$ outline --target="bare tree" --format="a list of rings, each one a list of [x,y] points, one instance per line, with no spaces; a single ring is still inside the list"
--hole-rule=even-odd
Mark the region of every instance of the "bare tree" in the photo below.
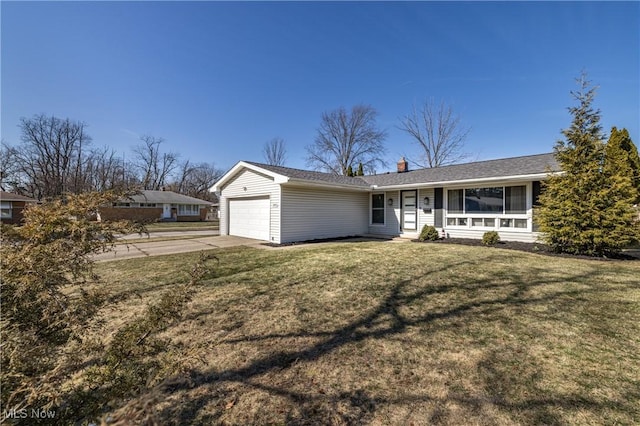
[[[159,148],[164,141],[164,139],[146,135],[140,138],[142,143],[133,148],[134,159],[133,164],[135,168],[139,173],[140,182],[144,189],[151,190],[159,190],[166,184],[171,174],[176,168],[179,154],[170,152],[168,153],[162,153]]]
[[[171,186],[173,191],[180,193],[185,193],[188,182],[196,166],[189,160],[185,160],[185,161],[181,163],[175,179]]]
[[[90,177],[89,184],[92,191],[104,191],[118,189],[127,189],[124,159],[118,155],[115,151],[107,147],[93,150],[86,161],[86,174]]]
[[[74,122],[68,119],[61,119],[53,116],[49,117],[42,114],[29,119],[21,118],[19,127],[22,131],[22,143],[14,152],[14,158],[18,163],[23,179],[23,191],[29,195],[39,199],[59,196],[65,192],[80,193],[86,188],[84,182],[86,177],[84,170],[87,148],[91,141],[85,130],[86,125],[81,122]]]
[[[412,136],[414,140],[422,149],[422,154],[420,160],[414,161],[423,167],[437,167],[456,163],[466,158],[467,154],[463,153],[464,143],[471,129],[463,126],[459,116],[455,115],[452,108],[443,101],[437,104],[432,100],[427,100],[418,108],[414,105],[412,112],[401,119],[401,124],[397,127]]]
[[[382,166],[386,164],[382,156],[385,152],[384,141],[386,137],[386,131],[378,129],[376,120],[377,112],[371,105],[356,105],[349,111],[342,107],[332,111],[323,113],[321,123],[314,143],[307,147],[307,165],[317,170],[322,170],[339,175],[347,175],[349,168],[357,167],[360,162],[366,171],[371,172],[375,171],[377,165]]]
[[[274,138],[267,142],[266,142],[263,148],[263,156],[267,164],[275,166],[284,166],[286,161],[286,149],[284,140],[281,138]]]
[[[191,163],[187,160],[181,166],[175,181],[171,186],[172,190],[187,195],[197,198],[210,201],[215,198],[214,194],[210,193],[209,188],[225,173],[210,163],[205,163],[195,164]]]
[[[6,144],[4,140],[0,144],[0,190],[5,191],[19,191],[21,178],[19,164],[16,155],[16,149]]]

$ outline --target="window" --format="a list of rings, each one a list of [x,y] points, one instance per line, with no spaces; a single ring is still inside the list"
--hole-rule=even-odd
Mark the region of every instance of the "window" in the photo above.
[[[178,205],[178,215],[183,216],[196,216],[200,214],[200,206],[198,205]]]
[[[492,187],[488,188],[479,188],[465,189],[465,213],[483,213],[487,212],[502,213],[503,209],[503,187]]]
[[[534,206],[538,204],[539,198],[541,194],[542,190],[541,183],[540,181],[536,181],[532,182],[532,203]]]
[[[372,194],[372,209],[371,218],[372,224],[384,224],[384,207],[385,205],[384,194]]]
[[[471,226],[474,227],[481,227],[494,228],[495,226],[495,218],[472,218],[471,221]]]
[[[456,190],[448,190],[448,211],[451,213],[463,213],[463,189],[458,189]]]
[[[526,214],[526,186],[522,185],[523,186],[513,186],[505,188],[505,212],[508,214]]]
[[[0,202],[0,219],[11,219],[12,217],[12,203],[10,202]]]
[[[528,223],[527,219],[514,219],[514,227],[517,228],[527,228],[527,223]]]
[[[528,224],[528,220],[526,219],[501,219],[500,222],[500,227],[505,228],[511,228],[526,229]]]
[[[506,228],[522,230],[530,229],[531,219],[526,217],[528,206],[528,190],[527,185],[481,187],[447,190],[447,211],[446,226],[491,229]]]

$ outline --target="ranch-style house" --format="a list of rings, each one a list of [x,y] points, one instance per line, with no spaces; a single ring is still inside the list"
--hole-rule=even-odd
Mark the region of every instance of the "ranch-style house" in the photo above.
[[[467,163],[426,169],[410,170],[404,157],[398,164],[397,172],[354,177],[274,166],[241,160],[210,189],[218,195],[220,204],[220,233],[263,240],[278,244],[301,241],[359,235],[399,236],[415,239],[424,225],[432,225],[448,237],[481,238],[486,231],[498,231],[502,240],[533,242],[538,236],[534,221],[534,208],[541,189],[541,182],[551,173],[560,172],[559,165],[552,153]]]

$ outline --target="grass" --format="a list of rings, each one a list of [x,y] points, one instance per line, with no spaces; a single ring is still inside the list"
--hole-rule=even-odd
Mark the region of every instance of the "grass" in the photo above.
[[[480,247],[367,242],[334,244],[285,250],[264,250],[242,247],[215,251],[221,262],[202,286],[183,321],[166,331],[193,361],[191,370],[155,397],[154,408],[164,424],[535,424],[639,424],[640,416],[640,262],[602,261],[559,258]],[[196,253],[129,260],[97,265],[97,270],[115,293],[134,295],[113,306],[112,324],[130,315],[174,283],[187,279],[186,268],[198,258]]]

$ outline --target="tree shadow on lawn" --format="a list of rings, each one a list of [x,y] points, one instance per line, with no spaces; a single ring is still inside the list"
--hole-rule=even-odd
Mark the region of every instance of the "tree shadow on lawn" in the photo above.
[[[366,424],[380,408],[391,406],[410,406],[421,402],[433,405],[429,423],[446,423],[459,420],[451,410],[451,404],[462,408],[467,414],[481,416],[488,411],[499,417],[486,423],[501,420],[528,423],[561,424],[566,422],[562,415],[582,411],[597,417],[607,413],[638,416],[634,403],[640,399],[640,392],[623,392],[622,398],[595,397],[540,388],[537,384],[544,379],[545,371],[536,356],[528,354],[526,345],[509,342],[487,351],[476,366],[479,379],[483,381],[471,392],[452,387],[446,396],[428,394],[430,389],[423,389],[394,398],[359,388],[349,391],[320,394],[316,392],[295,390],[295,386],[278,386],[259,382],[265,375],[282,373],[301,363],[312,363],[346,346],[369,340],[400,338],[411,327],[420,327],[432,333],[454,327],[454,323],[482,322],[487,318],[508,308],[523,309],[533,306],[542,307],[552,302],[571,304],[574,297],[606,291],[589,282],[590,272],[552,280],[504,272],[500,283],[488,278],[472,282],[434,283],[412,291],[412,284],[435,273],[431,272],[398,282],[389,288],[387,295],[368,314],[332,331],[308,333],[298,332],[250,336],[235,340],[225,340],[224,344],[274,340],[286,338],[314,338],[322,340],[299,350],[281,350],[253,361],[249,365],[236,369],[200,371],[191,369],[184,380],[165,385],[161,390],[165,397],[164,408],[156,414],[168,424],[206,424],[218,422],[228,409],[232,409],[234,396],[249,388],[290,401],[276,421],[288,424]],[[413,316],[403,315],[402,308],[438,295],[461,289],[482,294],[492,290],[502,290],[499,296],[465,301],[438,311]],[[583,283],[579,288],[550,291],[542,295],[530,296],[529,292],[537,287],[566,282]],[[170,396],[182,392],[188,392],[186,399],[179,401]],[[474,262],[461,262],[454,267],[474,266]]]

